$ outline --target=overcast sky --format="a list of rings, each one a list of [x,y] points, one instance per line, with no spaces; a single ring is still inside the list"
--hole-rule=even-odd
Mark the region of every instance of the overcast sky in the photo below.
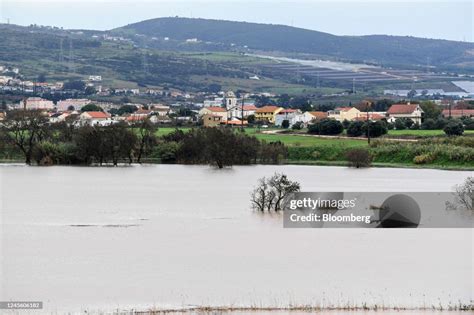
[[[473,33],[474,0],[451,1],[447,0],[367,0],[363,1],[357,0],[311,0],[288,1],[274,0],[221,0],[217,1],[203,0],[34,0],[0,0],[0,22],[24,25],[35,24],[61,26],[65,28],[97,29],[104,30],[151,18],[171,16],[208,18],[265,23],[283,24],[326,32],[339,35],[357,35],[380,34],[400,35],[468,41],[474,42]]]

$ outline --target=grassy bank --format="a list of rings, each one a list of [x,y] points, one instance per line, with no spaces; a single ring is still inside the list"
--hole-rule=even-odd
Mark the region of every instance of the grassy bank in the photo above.
[[[366,147],[373,159],[372,165],[378,167],[402,167],[425,168],[454,169],[459,169],[474,170],[474,138],[470,137],[459,137],[457,138],[431,138],[414,142],[399,142],[379,140],[374,141],[371,145]],[[346,153],[354,147],[347,145],[340,144],[331,146],[325,145],[315,145],[303,147],[288,146],[289,153],[288,162],[294,164],[337,165],[346,165]]]
[[[388,136],[395,137],[417,137],[421,138],[428,137],[434,137],[438,136],[443,137],[445,136],[445,132],[442,130],[412,130],[406,129],[408,130],[389,130],[388,132]],[[463,135],[470,136],[474,136],[474,130],[465,130]]]

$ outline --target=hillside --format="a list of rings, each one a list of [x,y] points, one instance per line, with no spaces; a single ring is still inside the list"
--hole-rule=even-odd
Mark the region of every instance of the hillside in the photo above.
[[[257,71],[253,63],[261,64],[270,62],[234,53],[196,53],[139,48],[131,41],[103,40],[104,32],[94,31],[76,31],[38,27],[25,27],[13,25],[0,24],[0,65],[18,66],[24,79],[35,80],[41,74],[46,76],[48,81],[75,79],[84,79],[91,75],[102,75],[104,87],[123,88],[166,87],[189,91],[205,90],[211,85],[218,84],[227,89],[257,91],[299,91],[309,88],[277,78],[263,77],[258,81],[248,79]]]
[[[451,67],[468,68],[474,68],[474,43],[470,43],[409,37],[379,35],[365,36],[337,36],[316,31],[281,25],[263,24],[202,19],[180,18],[158,18],[135,23],[111,31],[118,33],[132,35],[138,34],[158,38],[163,38],[167,37],[171,40],[183,40],[195,38],[201,41],[214,44],[233,45],[244,48],[269,51],[277,51],[289,53],[304,53],[345,60],[366,62],[380,64],[385,66],[418,65],[425,66],[429,64],[443,69]]]
[[[304,41],[298,52],[288,50],[296,47],[297,35],[301,33],[308,38],[319,37],[327,50],[331,44],[335,47],[345,40],[362,40],[372,43],[362,53],[369,54],[388,54],[380,43],[385,36],[344,37],[283,26],[174,18],[148,21],[112,31],[74,30],[34,26],[28,27],[0,24],[0,65],[18,66],[24,79],[35,80],[41,73],[50,81],[87,78],[91,75],[102,75],[104,87],[121,88],[172,88],[189,91],[202,91],[211,86],[220,85],[225,89],[296,94],[300,93],[329,94],[353,88],[353,80],[357,80],[357,90],[366,93],[377,93],[388,88],[417,88],[421,89],[440,88],[450,91],[458,91],[450,82],[455,76],[447,76],[441,73],[427,73],[425,65],[413,70],[416,66],[405,65],[393,69],[379,68],[364,68],[355,72],[351,70],[334,70],[269,59],[258,55],[263,51],[264,41],[268,41],[275,48],[260,55],[283,55],[314,59],[317,54],[300,53],[312,45],[319,49],[317,44]],[[443,65],[469,74],[469,65],[473,60],[462,56],[454,57],[454,52],[446,53],[457,64]],[[254,40],[254,46],[261,49],[248,49],[237,43],[243,41],[243,33],[233,33],[236,28],[245,29],[248,38]],[[431,41],[454,45],[473,45],[446,41]],[[401,41],[426,41],[413,38],[397,38]],[[208,29],[192,26],[196,22],[205,24]],[[346,59],[333,54],[326,59]],[[397,57],[404,59],[404,54],[399,49]],[[274,40],[265,40],[277,34],[281,35]],[[157,28],[156,33],[151,30],[147,23]],[[263,30],[253,34],[254,26]],[[409,50],[410,44],[398,45]],[[295,45],[284,45],[286,39]],[[218,42],[209,42],[210,38],[217,38]],[[341,55],[344,49],[335,50]],[[433,53],[439,53],[438,49],[432,49]],[[256,74],[260,80],[252,80]],[[262,43],[258,40],[259,36],[263,36]],[[153,35],[143,35],[145,31]],[[141,31],[134,29],[138,25]],[[411,79],[417,77],[416,83]],[[241,54],[245,51],[251,54]],[[193,38],[198,40],[187,41]]]

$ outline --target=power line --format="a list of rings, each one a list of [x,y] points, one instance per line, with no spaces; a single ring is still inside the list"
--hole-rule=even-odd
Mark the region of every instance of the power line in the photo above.
[[[72,39],[69,39],[69,69],[70,73],[74,73],[75,72],[74,57],[73,50],[73,46]]]
[[[63,43],[64,39],[62,38],[61,37],[59,44],[60,47],[59,60],[60,63],[64,62],[64,58]]]

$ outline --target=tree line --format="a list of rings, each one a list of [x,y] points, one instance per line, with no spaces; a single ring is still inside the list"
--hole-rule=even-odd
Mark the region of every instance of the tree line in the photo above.
[[[221,168],[234,165],[244,165],[260,163],[265,164],[276,164],[287,158],[287,149],[280,141],[270,142],[260,141],[254,137],[232,128],[199,128],[184,132],[178,129],[171,133],[163,137],[163,142],[158,150],[158,156],[162,162],[167,163],[196,164],[210,164]]]
[[[0,150],[16,153],[16,157],[22,156],[26,164],[49,165],[57,164],[70,165],[96,165],[127,163],[140,163],[148,161],[159,161],[163,163],[202,164],[210,164],[222,168],[234,165],[245,165],[259,163],[279,163],[287,157],[287,148],[280,142],[272,142],[268,143],[231,128],[198,128],[185,132],[177,129],[173,132],[161,137],[157,137],[157,127],[147,119],[136,123],[131,126],[122,121],[106,126],[77,126],[72,119],[57,123],[49,123],[48,119],[40,111],[24,110],[9,111],[6,121],[2,122],[0,131],[1,143]]]
[[[102,165],[108,163],[115,165],[123,161],[141,163],[143,157],[150,153],[153,148],[157,143],[156,127],[147,120],[137,123],[131,127],[124,122],[120,122],[107,126],[76,126],[71,119],[58,123],[50,123],[41,111],[29,110],[17,110],[9,112],[6,120],[2,122],[0,135],[5,146],[3,150],[17,151],[24,159],[26,164],[30,165],[34,163],[40,165],[63,164],[97,164]]]

